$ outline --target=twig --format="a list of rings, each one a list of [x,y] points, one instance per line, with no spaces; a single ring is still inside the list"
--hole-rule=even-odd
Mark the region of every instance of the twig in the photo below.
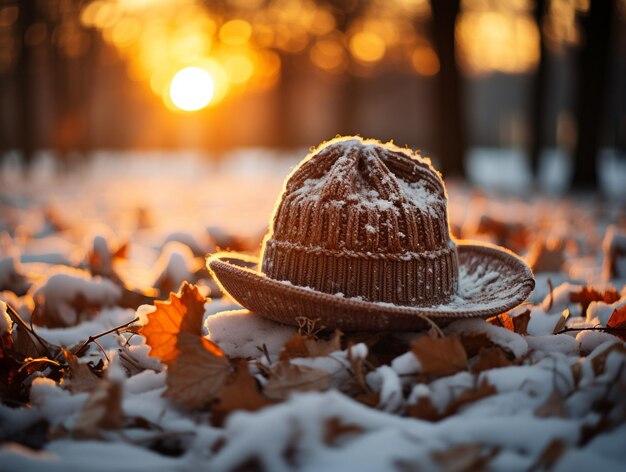
[[[32,364],[39,362],[52,364],[58,367],[62,366],[61,365],[60,363],[54,360],[50,359],[46,357],[41,357],[39,358],[34,358],[29,360],[23,364],[19,367],[18,372],[20,372]]]
[[[89,336],[87,340],[74,351],[74,355],[80,357],[87,350],[88,346],[91,342],[94,342],[104,351],[102,347],[95,341],[99,338],[111,333],[116,332],[119,334],[119,331],[138,321],[140,317],[136,317],[136,318],[128,322],[93,336]]]
[[[626,332],[626,328],[616,327],[589,327],[585,328],[566,328],[559,331],[554,334],[560,334],[568,332],[579,331],[584,331],[588,330],[595,331],[602,331],[610,333],[613,332]]]
[[[101,351],[105,357],[108,363],[110,364],[110,359],[107,354],[105,350],[101,344],[96,340],[93,340],[93,341]]]
[[[256,350],[257,349],[263,354],[270,365],[271,365],[272,362],[269,353],[268,349],[265,343],[263,343],[262,347],[256,346]]]
[[[547,278],[547,284],[549,288],[549,296],[550,294],[549,304],[546,311],[549,312],[551,309],[553,305],[554,300],[553,291],[553,284],[550,278]]]

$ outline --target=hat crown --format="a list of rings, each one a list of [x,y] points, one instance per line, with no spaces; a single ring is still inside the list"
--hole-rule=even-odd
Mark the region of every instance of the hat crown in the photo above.
[[[411,151],[375,141],[358,138],[338,138],[317,148],[294,170],[288,179],[275,211],[270,230],[264,244],[263,270],[268,277],[310,287],[324,292],[404,305],[427,305],[444,302],[455,292],[458,275],[456,250],[449,234],[446,194],[442,179],[429,163]]]

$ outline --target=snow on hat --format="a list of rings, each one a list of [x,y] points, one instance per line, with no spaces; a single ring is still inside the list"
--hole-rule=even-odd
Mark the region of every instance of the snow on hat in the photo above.
[[[438,322],[471,317],[485,317],[501,313],[523,302],[535,286],[533,276],[527,265],[510,251],[495,246],[452,239],[449,232],[446,191],[440,175],[427,160],[409,150],[358,137],[341,137],[323,144],[306,157],[289,176],[276,206],[269,231],[264,240],[260,271],[249,268],[251,258],[233,253],[219,253],[208,258],[207,267],[224,290],[250,311],[282,323],[296,325],[302,317],[317,321],[321,326],[350,330],[416,329],[425,327],[425,317]]]

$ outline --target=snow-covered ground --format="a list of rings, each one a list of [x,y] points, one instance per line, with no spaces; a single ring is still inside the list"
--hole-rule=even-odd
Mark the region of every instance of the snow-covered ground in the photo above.
[[[468,347],[469,368],[447,375],[431,375],[414,350],[394,351],[425,333],[393,333],[381,343],[358,338],[353,346],[323,356],[292,359],[291,364],[327,371],[331,388],[291,394],[286,400],[255,411],[235,411],[218,427],[207,409],[192,412],[165,397],[167,372],[158,360],[149,356],[144,337],[133,332],[107,334],[89,347],[81,361],[103,362],[103,385],[119,387],[123,422],[121,427],[105,428],[92,438],[85,434],[83,413],[95,394],[33,374],[28,405],[0,404],[0,470],[151,470],[459,470],[490,469],[623,470],[626,455],[626,349],[619,337],[601,330],[626,302],[626,238],[622,235],[626,214],[616,195],[619,187],[605,187],[613,199],[554,197],[528,193],[529,184],[518,177],[504,178],[517,165],[514,156],[508,167],[483,152],[473,159],[469,173],[489,187],[489,179],[515,187],[517,198],[457,184],[448,186],[451,227],[455,235],[503,244],[526,257],[536,270],[536,288],[526,304],[510,313],[512,319],[528,317],[527,328],[515,331],[480,320],[455,322],[444,329],[446,335],[475,340],[504,354],[497,362]],[[69,347],[137,317],[145,325],[150,308],[121,308],[120,279],[131,290],[165,294],[188,279],[213,299],[205,305],[205,333],[231,358],[245,358],[261,386],[267,381],[262,369],[275,367],[284,345],[297,331],[237,309],[202,271],[204,256],[221,246],[256,252],[285,175],[301,155],[275,159],[270,153],[242,152],[227,156],[217,165],[192,154],[117,155],[101,152],[89,166],[58,176],[53,161],[43,160],[27,179],[6,165],[0,178],[0,297],[29,321],[40,296],[46,301],[44,320],[34,318],[36,334],[50,343]],[[346,388],[353,378],[353,361],[364,358],[364,381],[374,401],[361,401]],[[585,314],[577,297],[584,286],[593,287],[606,299],[590,302]],[[12,325],[1,308],[0,329],[2,337]]]

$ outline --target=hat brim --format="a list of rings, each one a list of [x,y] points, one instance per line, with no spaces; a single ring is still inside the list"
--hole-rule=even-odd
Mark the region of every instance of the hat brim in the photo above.
[[[249,310],[266,318],[288,325],[297,325],[304,319],[317,320],[318,326],[340,329],[344,331],[365,330],[418,330],[427,326],[426,317],[440,325],[444,325],[456,319],[473,318],[484,318],[503,313],[521,304],[533,290],[535,283],[531,270],[520,258],[506,249],[493,245],[457,240],[459,263],[459,287],[457,293],[449,303],[430,307],[393,305],[389,303],[372,302],[330,294],[272,279],[250,267],[255,260],[251,257],[232,253],[219,253],[208,257],[207,267],[218,283],[234,300]]]

